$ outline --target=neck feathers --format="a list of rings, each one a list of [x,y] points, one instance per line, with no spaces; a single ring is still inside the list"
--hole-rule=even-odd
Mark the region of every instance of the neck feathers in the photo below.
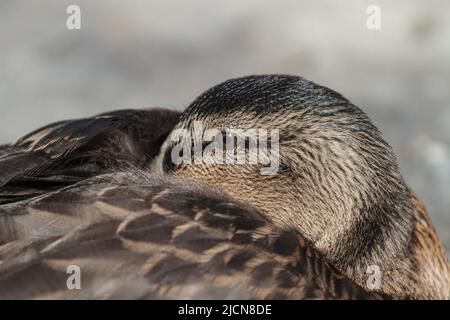
[[[384,221],[378,217],[378,222],[368,220],[355,224],[347,237],[340,239],[343,250],[339,251],[339,246],[335,246],[335,252],[331,252],[330,258],[339,269],[362,286],[368,288],[368,280],[371,275],[368,268],[375,265],[380,271],[380,288],[370,288],[399,298],[428,299],[450,299],[450,271],[449,264],[445,249],[439,239],[426,210],[422,204],[414,195],[409,195],[409,205],[404,206],[403,210],[412,212],[412,214],[397,212],[390,210],[393,219]]]

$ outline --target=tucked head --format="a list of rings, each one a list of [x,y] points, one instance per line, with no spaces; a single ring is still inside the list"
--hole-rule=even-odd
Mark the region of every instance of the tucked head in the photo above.
[[[426,212],[415,204],[410,191],[400,174],[394,154],[377,129],[363,112],[340,94],[299,77],[283,75],[264,75],[229,80],[204,92],[184,111],[178,124],[166,140],[151,167],[155,172],[190,180],[225,191],[239,200],[253,205],[268,219],[281,228],[298,230],[341,271],[362,286],[367,287],[367,271],[378,267],[382,273],[381,287],[371,288],[399,297],[434,298],[450,298],[450,283],[448,259]]]
[[[195,132],[195,126],[201,124],[203,132],[211,130],[223,135],[224,142],[228,141],[230,132],[235,133],[233,139],[237,140],[239,136],[252,130],[266,129],[269,155],[271,143],[276,144],[270,133],[276,129],[279,134],[279,161],[276,173],[267,175],[261,174],[262,167],[267,167],[269,163],[251,162],[247,154],[244,163],[207,163],[193,160],[174,163],[173,148],[180,141],[174,137],[167,139],[154,166],[167,174],[187,177],[196,181],[216,186],[238,199],[254,205],[269,219],[281,227],[297,229],[314,243],[318,249],[325,253],[337,264],[345,265],[348,259],[356,259],[357,254],[368,258],[375,253],[371,245],[395,246],[397,241],[391,241],[386,235],[392,228],[401,229],[408,221],[411,210],[408,190],[399,174],[395,158],[389,146],[382,138],[380,133],[363,112],[340,94],[299,77],[283,75],[262,76],[251,76],[227,81],[208,90],[196,99],[184,112],[176,129],[184,129],[191,133]],[[188,140],[192,145],[188,155],[182,155],[185,160],[194,156],[195,151],[194,140],[191,135]],[[208,145],[203,140],[199,147],[205,149]],[[244,148],[249,148],[252,144],[246,141]]]

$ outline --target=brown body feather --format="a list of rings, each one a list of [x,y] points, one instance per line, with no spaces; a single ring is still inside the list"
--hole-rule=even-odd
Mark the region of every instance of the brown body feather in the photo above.
[[[432,223],[431,218],[422,202],[414,194],[411,200],[415,208],[414,223],[414,233],[411,244],[411,254],[414,259],[416,267],[416,272],[422,275],[421,279],[421,283],[415,284],[418,287],[427,289],[427,298],[434,298],[439,292],[441,298],[450,299],[450,266],[445,248],[440,240]]]
[[[196,186],[181,186],[173,182],[155,179],[143,172],[133,171],[97,177],[32,200],[7,205],[0,209],[0,298],[204,298],[311,299],[345,299],[380,298],[381,296],[370,294],[334,269],[304,238],[294,231],[283,231],[276,228],[252,208],[234,201],[225,195],[200,189]],[[81,290],[69,290],[66,285],[67,276],[66,270],[71,264],[81,267]]]

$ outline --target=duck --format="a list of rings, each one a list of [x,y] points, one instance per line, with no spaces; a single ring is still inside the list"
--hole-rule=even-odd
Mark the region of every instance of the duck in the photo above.
[[[12,146],[0,158],[2,170],[0,194],[6,199],[0,207],[0,298],[167,298],[352,299],[448,299],[450,292],[449,267],[447,255],[424,206],[407,185],[401,175],[392,149],[364,112],[339,93],[298,76],[286,75],[254,75],[228,80],[205,91],[180,114],[173,115],[163,142],[159,138],[145,142],[159,147],[157,154],[153,153],[142,161],[125,160],[74,175],[70,162],[65,161],[66,156],[77,158],[78,149],[54,153],[48,150],[64,150],[64,134],[56,133],[45,138],[58,124],[28,135]],[[237,140],[242,130],[263,129],[277,130],[279,137],[278,171],[272,175],[261,174],[262,163],[229,164],[194,161],[175,162],[173,156],[178,144],[173,135],[181,130],[193,131],[200,121],[205,130],[216,130],[225,142],[230,138],[226,128],[235,128]],[[66,267],[77,264],[83,272],[82,290],[68,290]],[[10,159],[33,159],[38,152],[47,156],[42,163],[24,164],[12,169]],[[378,285],[372,286],[368,280],[368,271],[375,266],[379,273]],[[62,177],[71,176],[58,186],[48,182]],[[66,164],[55,174],[55,164]],[[194,155],[185,153],[182,159],[189,159]],[[28,183],[37,175],[37,183]]]
[[[370,293],[348,279],[332,266],[298,233],[275,229],[255,208],[239,202],[222,192],[191,183],[158,177],[148,170],[146,164],[156,157],[157,151],[179,117],[179,113],[168,109],[155,108],[144,110],[121,110],[81,119],[62,121],[45,126],[26,135],[13,144],[1,146],[0,166],[3,170],[0,193],[0,299],[170,299],[190,298],[243,299],[381,299],[382,295]],[[80,290],[68,290],[69,272],[76,265],[82,273]]]

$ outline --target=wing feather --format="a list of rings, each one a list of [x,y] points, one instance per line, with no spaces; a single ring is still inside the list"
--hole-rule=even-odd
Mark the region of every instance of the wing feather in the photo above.
[[[93,176],[111,171],[119,167],[127,167],[134,166],[142,168],[150,163],[154,156],[158,153],[160,146],[175,124],[178,118],[178,112],[162,109],[151,109],[147,110],[120,110],[99,115],[91,118],[63,121],[48,125],[25,136],[13,145],[0,146],[0,204],[17,201],[55,190]]]
[[[138,298],[161,299],[176,298],[257,299],[281,298],[298,299],[347,299],[380,298],[380,296],[367,292],[338,272],[297,232],[279,230],[263,218],[257,210],[237,202],[225,195],[211,191],[207,192],[196,186],[157,179],[143,172],[119,172],[112,174],[95,177],[54,192],[29,200],[0,206],[0,215],[3,226],[0,231],[0,298],[93,298],[97,299],[118,298]],[[81,290],[68,290],[66,283],[68,276],[66,270],[72,264],[81,268]]]

